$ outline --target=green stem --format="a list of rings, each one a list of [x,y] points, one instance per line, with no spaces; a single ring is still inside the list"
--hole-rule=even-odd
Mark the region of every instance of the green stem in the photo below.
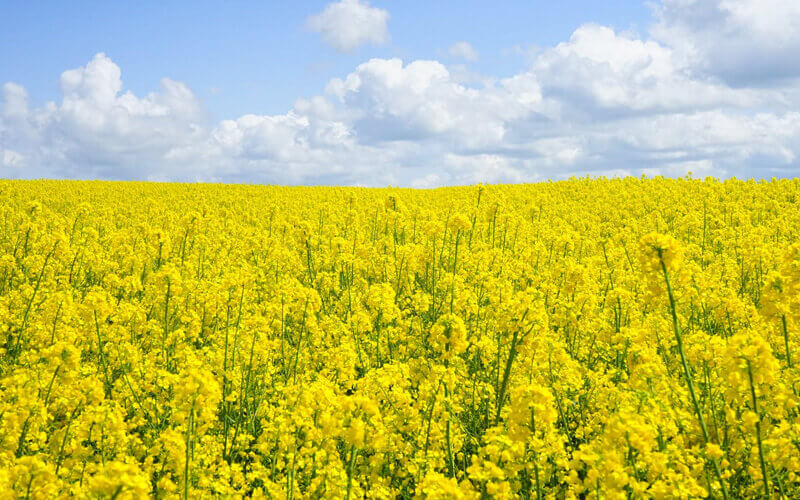
[[[22,347],[22,336],[26,328],[29,317],[29,315],[37,293],[40,287],[46,267],[57,246],[57,242],[46,256],[35,285],[34,289],[26,307],[23,317],[22,323],[20,327],[18,336],[16,340],[16,345],[10,349],[12,355],[15,362],[19,352],[18,350]]]
[[[49,402],[50,397],[52,388],[55,380],[59,371],[61,366],[59,365],[54,371],[53,375],[47,389],[46,394],[44,401],[44,407],[46,408]]]
[[[509,355],[507,359],[501,384],[498,396],[496,413],[495,418],[495,424],[499,423],[501,412],[504,402],[509,377],[510,377],[511,368],[516,354],[516,346],[518,339],[518,331],[515,330],[513,334]]]
[[[192,431],[194,416],[194,402],[190,410],[189,420],[187,426],[185,458],[184,483],[184,500],[188,499],[190,476],[190,454]]]
[[[348,463],[347,473],[348,477],[346,493],[346,500],[350,500],[352,486],[353,470],[355,461],[356,451],[356,447],[353,445],[350,452],[350,457]]]
[[[100,356],[101,363],[103,368],[105,381],[105,393],[107,398],[111,399],[111,390],[112,388],[105,356],[102,346],[102,341],[100,332],[99,323],[96,310],[94,312],[94,317],[96,328],[96,333],[98,341],[98,348]]]
[[[669,299],[672,322],[677,345],[685,378],[695,412],[697,416],[704,440],[706,444],[710,442],[708,430],[697,398],[691,373],[684,349],[682,336],[679,328],[677,316],[676,305],[667,269],[663,259],[663,251],[658,249],[658,254],[666,285]],[[728,500],[728,493],[721,472],[719,465],[716,459],[711,459],[712,464],[723,495],[724,499]]]
[[[57,476],[59,471],[62,464],[63,454],[64,450],[68,437],[70,427],[78,411],[79,411],[80,405],[78,405],[73,411],[66,425],[64,436],[61,443],[58,456],[56,462],[56,467],[55,471]]]
[[[449,406],[450,405],[446,404],[447,409],[446,434],[446,438],[447,454],[448,462],[447,461],[449,477],[455,478],[455,468],[452,449],[451,436],[451,427]],[[447,384],[444,384],[445,396],[445,401],[449,397],[449,393],[448,389]]]
[[[792,368],[793,366],[792,360],[790,352],[787,323],[786,315],[782,313],[782,326],[784,337],[785,347],[787,359],[788,368]]]
[[[770,498],[770,492],[766,465],[763,450],[760,425],[761,421],[761,416],[759,413],[755,388],[750,360],[747,360],[747,365],[751,396],[753,405],[753,410],[756,414],[757,418],[755,425],[760,464],[763,478],[765,494],[765,498]]]

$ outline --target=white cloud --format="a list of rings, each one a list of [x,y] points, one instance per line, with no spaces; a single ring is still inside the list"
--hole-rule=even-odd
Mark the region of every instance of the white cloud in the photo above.
[[[6,118],[26,116],[28,108],[28,97],[27,92],[23,86],[10,82],[3,85],[0,95],[2,95],[4,104],[3,113]]]
[[[738,86],[800,76],[800,60],[797,56],[800,51],[800,3],[796,0],[663,0],[655,8],[657,21],[650,31],[656,38],[667,44],[697,72],[717,76]]]
[[[436,174],[430,173],[422,177],[412,180],[411,187],[419,189],[428,189],[436,187],[440,185],[440,177]]]
[[[6,150],[0,149],[0,164],[4,167],[12,168],[16,168],[21,167],[24,161],[24,157],[18,153],[14,151],[10,150]]]
[[[521,182],[535,180],[535,177],[520,170],[512,158],[496,154],[461,155],[446,152],[443,156],[443,164],[449,171],[448,183],[465,184],[508,182]]]
[[[390,39],[387,24],[390,15],[386,10],[375,7],[371,7],[367,1],[355,0],[340,0],[339,2],[328,4],[321,13],[309,17],[306,22],[307,29],[320,34],[324,42],[340,52],[349,52],[364,44],[384,44]]]
[[[545,88],[557,93],[567,102],[580,107],[593,106],[606,109],[643,110],[701,109],[722,106],[751,106],[767,96],[742,89],[732,89],[718,82],[692,78],[683,68],[671,49],[654,41],[616,33],[611,28],[595,25],[585,25],[578,28],[568,41],[540,53],[533,63],[533,70]]]
[[[479,56],[478,52],[472,47],[472,45],[465,41],[459,41],[450,46],[448,50],[449,55],[456,58],[460,58],[470,62],[478,60]]]
[[[57,169],[51,175],[64,175],[126,177],[138,174],[140,169],[160,168],[154,165],[171,150],[194,143],[202,133],[204,113],[198,100],[184,84],[165,78],[161,82],[159,91],[140,98],[129,92],[122,93],[121,69],[102,53],[97,55],[84,67],[64,72],[59,80],[63,97],[60,104],[48,103],[40,108],[28,109],[25,90],[18,85],[6,84],[3,89],[4,105],[0,131],[3,131],[0,147],[23,148],[27,149],[24,155],[36,169]]]
[[[745,177],[800,174],[800,81],[787,78],[775,80],[767,87],[761,77],[733,82],[699,64],[700,58],[662,36],[640,36],[590,24],[578,27],[567,41],[537,52],[526,69],[506,78],[465,74],[465,69],[431,60],[371,59],[357,66],[350,73],[330,80],[320,95],[300,97],[286,113],[273,115],[246,115],[212,124],[194,94],[182,83],[165,78],[157,91],[140,97],[124,89],[120,67],[100,53],[85,66],[64,72],[60,80],[61,102],[32,105],[23,86],[7,82],[0,93],[0,177],[87,177],[321,184],[432,186],[481,182],[521,182],[581,175],[696,174]],[[703,0],[682,0],[689,11]],[[664,9],[675,9],[679,0],[667,0]],[[789,42],[792,34],[778,30]]]
[[[478,89],[466,87],[453,78],[447,68],[437,61],[415,61],[406,65],[399,59],[374,59],[358,66],[355,71],[343,79],[334,79],[327,85],[327,93],[339,100],[345,110],[360,141],[367,143],[383,143],[395,141],[444,142],[453,151],[494,147],[501,145],[511,123],[532,114],[542,101],[537,83],[524,75],[503,81],[497,86]]]

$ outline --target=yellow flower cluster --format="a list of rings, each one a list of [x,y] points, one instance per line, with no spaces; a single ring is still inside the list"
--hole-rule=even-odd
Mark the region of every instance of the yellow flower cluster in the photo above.
[[[532,185],[459,187],[430,190],[0,180],[0,498],[349,498],[719,498],[800,497],[800,180],[582,179]]]

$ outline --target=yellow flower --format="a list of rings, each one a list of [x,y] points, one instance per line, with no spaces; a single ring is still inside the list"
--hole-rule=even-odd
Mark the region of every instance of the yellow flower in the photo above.
[[[522,185],[448,187],[434,190],[0,180],[0,494],[1,498],[196,498],[660,498],[800,496],[800,430],[796,426],[800,383],[800,180],[745,181],[657,178],[585,179]]]
[[[720,446],[714,443],[706,443],[706,456],[712,459],[719,459],[723,457],[723,451]]]
[[[430,341],[435,351],[441,355],[443,359],[449,360],[465,351],[467,347],[467,332],[465,324],[461,318],[453,314],[447,314],[440,317],[431,329],[430,336]]]
[[[91,495],[103,498],[136,499],[148,496],[151,489],[150,482],[146,474],[137,465],[114,461],[99,467],[97,471],[91,477],[88,482],[88,490]]]
[[[640,262],[643,268],[647,271],[652,271],[660,272],[662,264],[666,267],[667,271],[673,271],[679,268],[683,260],[683,250],[679,241],[672,236],[655,233],[650,233],[641,238],[640,245],[642,250],[640,254]]]
[[[466,215],[462,213],[458,213],[450,219],[449,223],[451,230],[456,231],[463,231],[471,228],[472,226],[470,219]]]

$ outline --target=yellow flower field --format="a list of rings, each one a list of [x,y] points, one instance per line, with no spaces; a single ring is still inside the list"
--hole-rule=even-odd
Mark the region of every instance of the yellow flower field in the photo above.
[[[627,178],[566,181],[528,185],[459,187],[430,190],[47,181],[0,181],[0,498],[211,498],[576,498],[799,497],[800,486],[800,180],[738,181]]]

